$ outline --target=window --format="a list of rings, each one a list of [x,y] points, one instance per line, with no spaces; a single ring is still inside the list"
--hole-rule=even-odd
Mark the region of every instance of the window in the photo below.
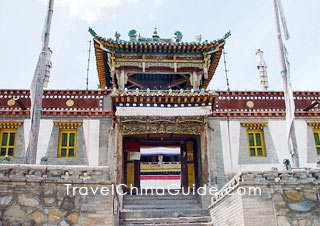
[[[314,138],[315,142],[316,152],[317,150],[317,155],[320,155],[320,129],[318,129],[314,128],[313,131]]]
[[[265,144],[264,145],[263,130],[261,129],[247,129],[247,136],[248,142],[249,156],[252,157],[266,157]]]
[[[63,158],[76,157],[76,148],[77,130],[75,129],[60,129],[59,136],[59,137],[58,158]]]
[[[2,157],[8,155],[12,157],[14,157],[15,145],[16,130],[14,129],[1,129],[0,136],[1,143],[1,147],[0,156]]]

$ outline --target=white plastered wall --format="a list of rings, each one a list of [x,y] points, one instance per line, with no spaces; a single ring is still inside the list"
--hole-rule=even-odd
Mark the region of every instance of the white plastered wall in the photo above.
[[[98,120],[83,120],[83,126],[85,141],[87,153],[89,164],[91,166],[98,166],[99,150],[99,131],[100,121]]]
[[[40,128],[38,142],[38,147],[36,163],[39,164],[41,160],[42,157],[46,156],[47,151],[53,127],[53,120],[42,119],[40,124]]]
[[[46,155],[47,150],[53,126],[53,120],[46,119],[42,119],[40,122],[40,126],[39,133],[37,150],[36,163],[37,164],[39,164],[42,157]],[[24,121],[24,128],[25,148],[25,152],[26,152],[29,142],[31,123],[31,119],[27,119],[25,120]]]
[[[24,137],[25,145],[25,149],[24,151],[26,152],[28,147],[29,139],[30,136],[29,136],[31,125],[31,120],[29,119],[25,119],[23,124],[24,130]]]
[[[279,164],[238,164],[238,159],[240,148],[240,139],[248,139],[246,138],[240,138],[240,130],[241,124],[240,120],[220,121],[220,128],[222,144],[223,155],[224,165],[226,175],[232,175],[240,171],[245,170],[251,170],[270,171],[272,167],[276,167],[280,170],[283,170],[284,167],[282,163],[284,159],[291,159],[288,149],[286,131],[286,124],[285,120],[272,119],[270,120],[264,120],[268,122],[268,127],[270,131],[273,144],[274,144],[279,160]],[[306,120],[301,120],[295,120],[296,133],[299,157],[300,163],[300,167],[314,168],[317,165],[314,163],[307,163],[307,124]]]

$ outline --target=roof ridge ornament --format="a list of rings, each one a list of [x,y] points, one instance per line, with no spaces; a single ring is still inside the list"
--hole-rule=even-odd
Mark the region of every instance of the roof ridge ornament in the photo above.
[[[90,26],[88,30],[89,32],[92,36],[97,36],[97,34]]]
[[[180,31],[176,31],[174,34],[175,36],[175,40],[176,42],[180,42],[182,40],[183,36],[181,32]]]
[[[115,35],[115,40],[118,41],[120,40],[121,34],[119,32],[115,31],[114,37]]]
[[[202,36],[203,35],[199,34],[195,36],[196,43],[197,42],[201,42]]]
[[[158,41],[160,39],[160,35],[159,37],[157,30],[157,28],[155,25],[154,30],[152,37],[154,41]]]
[[[128,35],[130,39],[130,41],[137,41],[137,31],[134,29],[133,29],[129,31],[128,34]]]
[[[230,30],[224,35],[223,39],[227,39],[230,35],[231,37],[231,31]]]
[[[155,25],[153,34],[156,35],[157,35],[157,27]]]

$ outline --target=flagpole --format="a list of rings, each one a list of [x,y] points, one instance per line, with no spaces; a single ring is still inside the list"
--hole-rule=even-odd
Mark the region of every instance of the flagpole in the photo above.
[[[48,10],[47,12],[43,30],[42,41],[42,50],[40,54],[32,82],[30,92],[31,105],[30,110],[31,124],[28,148],[25,155],[24,162],[26,164],[36,164],[37,150],[39,133],[41,114],[42,116],[42,101],[43,91],[45,79],[46,69],[51,53],[49,47],[49,37],[52,18],[53,10],[54,0],[49,0],[48,6]]]
[[[285,47],[282,38],[279,15],[280,9],[279,10],[278,0],[273,0],[274,6],[274,10],[276,26],[278,43],[279,49],[280,64],[281,68],[281,74],[283,82],[284,93],[286,109],[286,118],[288,137],[288,148],[290,152],[293,167],[299,168],[299,160],[297,146],[297,142],[295,133],[294,118],[295,106],[294,102],[292,89],[291,85],[290,76],[288,73],[288,63],[286,59]],[[285,34],[287,40],[289,37],[286,27],[284,27]],[[282,22],[285,26],[284,15],[282,15]]]

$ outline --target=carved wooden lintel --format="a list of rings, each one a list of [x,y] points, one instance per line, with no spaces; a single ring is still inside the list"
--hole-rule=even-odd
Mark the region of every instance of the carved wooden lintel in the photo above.
[[[59,128],[68,129],[75,129],[81,126],[82,126],[82,122],[54,122],[54,126],[58,126]]]
[[[242,128],[243,127],[247,127],[249,129],[262,129],[263,127],[267,127],[268,125],[268,123],[241,123]]]

